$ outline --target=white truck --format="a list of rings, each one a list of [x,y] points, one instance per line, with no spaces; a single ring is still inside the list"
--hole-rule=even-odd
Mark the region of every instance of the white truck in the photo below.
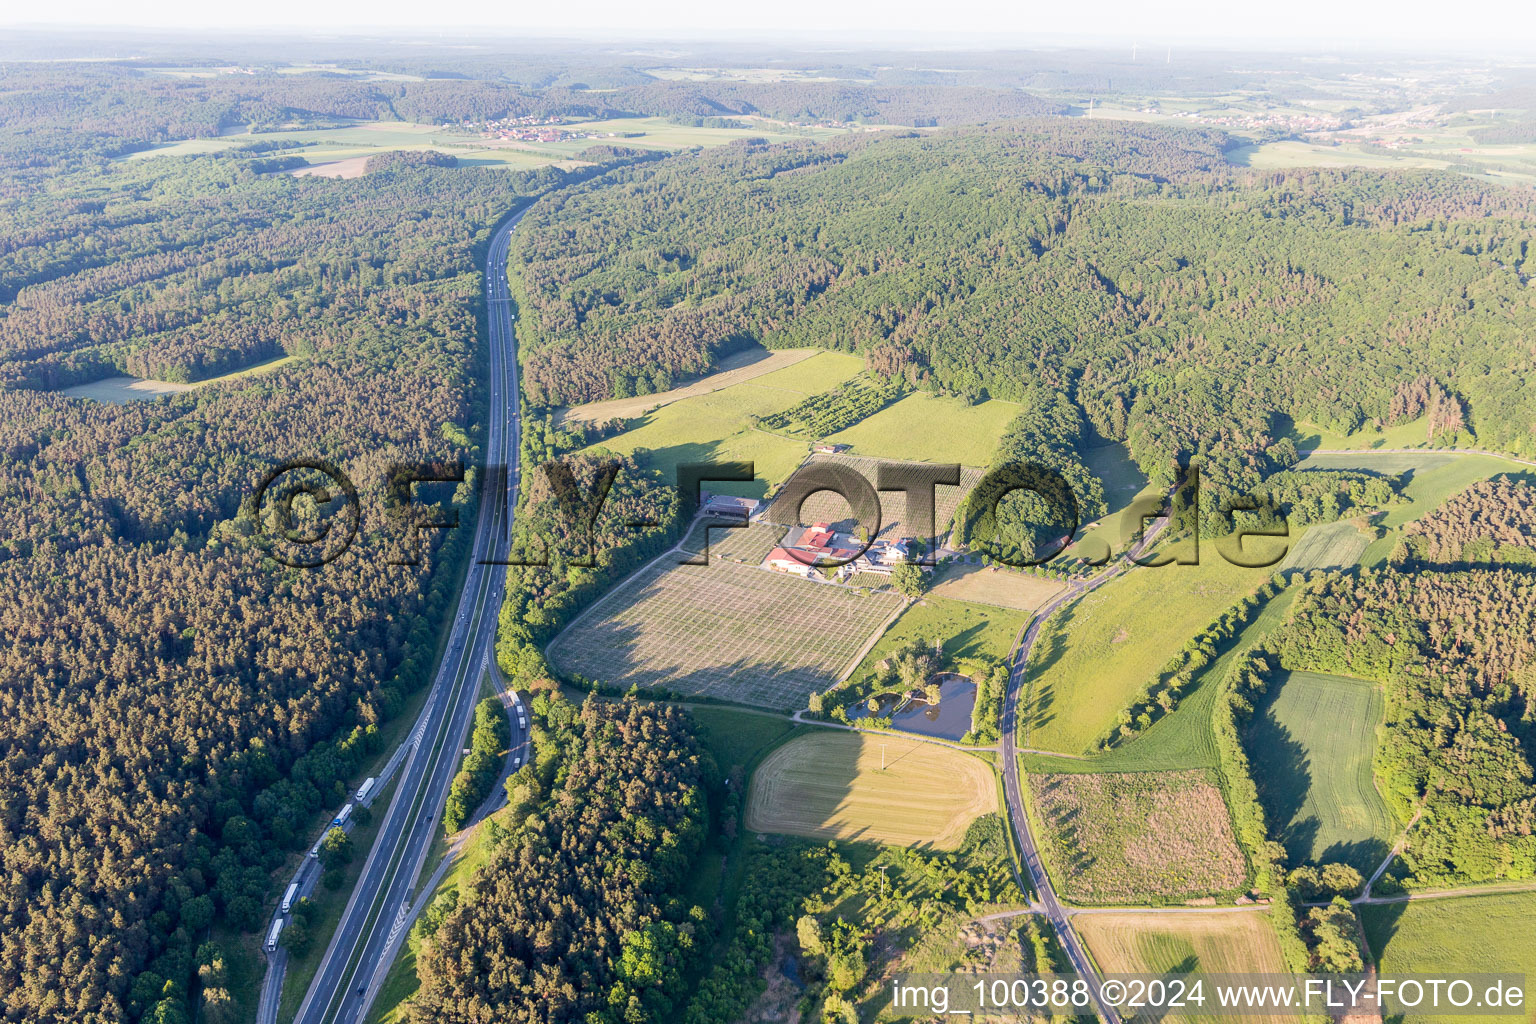
[[[349,818],[353,809],[353,803],[347,803],[333,820],[332,827],[342,827]]]
[[[293,904],[296,898],[299,886],[297,882],[289,883],[281,904],[281,911],[285,914],[291,912]]]
[[[279,918],[274,921],[268,934],[264,946],[265,950],[269,953],[275,952],[277,949],[278,939],[284,925],[284,918]]]
[[[366,800],[373,791],[376,781],[376,777],[368,777],[360,787],[356,794],[356,800],[360,802]]]

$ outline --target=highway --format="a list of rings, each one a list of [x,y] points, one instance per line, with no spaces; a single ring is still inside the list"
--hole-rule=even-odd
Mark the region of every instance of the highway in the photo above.
[[[490,361],[489,422],[485,464],[506,467],[506,475],[485,474],[470,565],[437,676],[409,740],[400,780],[350,898],[298,1012],[297,1024],[356,1024],[363,1020],[421,903],[411,898],[439,827],[438,820],[470,730],[481,678],[494,663],[495,633],[505,585],[506,566],[493,563],[505,560],[519,472],[518,376],[505,264],[510,236],[523,215],[522,210],[499,226],[489,247],[485,272]],[[264,994],[257,1024],[276,1024],[277,1000]],[[513,716],[513,755],[526,757],[526,731],[519,729]],[[275,955],[268,974],[277,974],[280,988],[282,953]]]
[[[1075,584],[1037,612],[1015,645],[1001,717],[1000,757],[1008,812],[1020,846],[1021,857],[1037,895],[1041,910],[1049,919],[1068,958],[1072,971],[1088,981],[1097,1013],[1109,1024],[1120,1024],[1121,1019],[1113,1007],[1106,1005],[1100,997],[1102,979],[1072,926],[1042,862],[1022,801],[1016,730],[1018,705],[1026,679],[1026,667],[1031,649],[1042,627],[1052,614],[1126,571],[1135,564],[1132,559],[1140,556],[1154,541],[1168,523],[1168,518],[1160,518],[1143,533],[1142,539],[1115,564],[1092,578]]]

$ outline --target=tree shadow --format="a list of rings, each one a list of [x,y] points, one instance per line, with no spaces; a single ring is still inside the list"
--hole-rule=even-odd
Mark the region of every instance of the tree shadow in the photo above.
[[[1182,1017],[1187,1019],[1188,1009],[1181,1007],[1168,1007],[1162,1008],[1146,1007],[1126,1016],[1126,1019],[1138,1022],[1155,1022],[1171,1017]],[[1199,957],[1191,953],[1159,975],[1165,986],[1170,982],[1184,980],[1195,973],[1199,967]]]
[[[1312,849],[1320,824],[1316,817],[1299,818],[1312,782],[1311,763],[1303,746],[1272,713],[1273,701],[1272,697],[1256,711],[1245,737],[1245,744],[1252,753],[1251,762],[1254,780],[1260,799],[1270,820],[1280,828],[1278,836],[1293,863],[1313,862]]]
[[[1374,837],[1356,840],[1333,842],[1317,856],[1317,863],[1341,862],[1354,866],[1367,879],[1391,850],[1390,843],[1380,838]]]

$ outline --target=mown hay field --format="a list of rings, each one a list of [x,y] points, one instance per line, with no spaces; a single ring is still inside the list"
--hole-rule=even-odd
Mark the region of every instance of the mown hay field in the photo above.
[[[1343,861],[1368,876],[1389,850],[1397,825],[1374,783],[1372,763],[1382,711],[1382,696],[1374,685],[1357,679],[1306,672],[1291,672],[1273,687],[1251,720],[1245,740],[1262,801],[1292,864]]]
[[[1032,774],[1027,778],[1035,814],[1042,825],[1041,846],[1062,897],[1085,904],[1141,904],[1171,902],[1236,891],[1247,882],[1247,864],[1236,843],[1227,806],[1210,770],[1197,769],[1188,771],[1105,774]]]
[[[665,557],[634,574],[558,636],[547,651],[552,665],[559,671],[626,688],[635,685],[785,711],[804,709],[811,693],[827,689],[844,676],[860,650],[904,602],[894,593],[862,593],[850,588],[792,577],[757,567],[713,559],[709,566],[680,565]]]
[[[1285,970],[1279,943],[1265,911],[1225,912],[1078,914],[1071,921],[1102,970],[1107,973],[1174,975],[1196,974],[1281,973]],[[1228,1017],[1179,1013],[1162,1018],[1167,1022],[1232,1020]],[[1293,1019],[1282,1016],[1243,1016],[1242,1021],[1275,1022]],[[1208,1000],[1215,994],[1206,986],[1205,994]]]
[[[916,391],[827,438],[830,442],[850,445],[855,455],[887,459],[940,463],[958,463],[965,466],[984,467],[991,463],[999,439],[1022,408],[1017,404],[993,399],[973,405],[958,399]]]
[[[704,395],[778,371],[817,354],[814,349],[789,349],[770,351],[757,345],[722,358],[718,363],[716,370],[685,385],[663,392],[595,402],[561,408],[557,413],[557,423],[562,426],[575,423],[599,423],[615,419],[628,419],[640,416],[654,409],[688,398]]]
[[[988,604],[1016,610],[1033,611],[1045,605],[1065,589],[1065,584],[1058,581],[1028,574],[1018,570],[995,566],[982,566],[964,562],[953,561],[937,569],[930,579],[929,594],[944,598]]]
[[[818,839],[857,840],[905,846],[959,849],[970,824],[981,815],[997,811],[997,791],[992,770],[981,759],[943,745],[829,729],[796,738],[773,751],[754,771],[747,804],[746,826],[753,831],[784,833]]]

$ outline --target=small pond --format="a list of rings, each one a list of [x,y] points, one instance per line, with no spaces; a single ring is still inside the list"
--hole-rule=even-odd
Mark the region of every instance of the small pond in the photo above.
[[[891,717],[894,730],[957,741],[970,730],[977,689],[975,683],[966,676],[955,674],[941,676],[939,705],[935,707],[920,699],[911,700]],[[854,721],[871,715],[866,705],[862,702],[848,709],[849,720]],[[881,714],[889,714],[890,705],[897,699],[895,694],[882,695]]]

